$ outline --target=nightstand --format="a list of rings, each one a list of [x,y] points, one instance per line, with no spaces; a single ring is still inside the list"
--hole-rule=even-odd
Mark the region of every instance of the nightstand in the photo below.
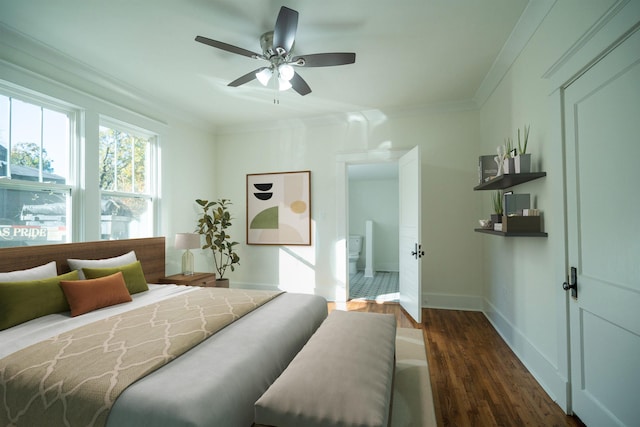
[[[190,286],[213,287],[217,287],[216,281],[216,277],[215,273],[200,273],[196,272],[192,275],[177,274],[162,278],[158,280],[158,283],[163,284],[173,284]]]

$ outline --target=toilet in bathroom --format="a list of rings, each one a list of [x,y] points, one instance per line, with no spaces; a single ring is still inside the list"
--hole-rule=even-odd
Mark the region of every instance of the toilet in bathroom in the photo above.
[[[348,243],[349,261],[349,275],[351,276],[357,273],[357,262],[360,256],[361,250],[362,250],[363,236],[357,235],[350,235]]]

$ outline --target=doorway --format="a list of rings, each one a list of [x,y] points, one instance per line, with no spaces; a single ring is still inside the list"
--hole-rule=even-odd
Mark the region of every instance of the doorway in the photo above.
[[[350,300],[350,288],[352,284],[349,275],[348,241],[350,233],[354,234],[356,230],[350,230],[349,223],[349,167],[364,165],[368,168],[376,168],[376,166],[394,168],[398,169],[399,161],[408,151],[402,150],[393,151],[387,150],[370,150],[361,152],[336,155],[336,227],[339,232],[336,250],[336,273],[338,280],[345,285],[336,295],[336,301],[343,302]]]
[[[373,300],[379,302],[399,302],[399,246],[397,237],[399,232],[398,191],[399,182],[397,162],[347,164],[348,187],[347,191],[348,231],[347,243],[349,260],[349,299]]]
[[[421,259],[424,253],[421,248],[421,229],[420,224],[421,196],[420,192],[421,180],[421,157],[419,147],[417,146],[408,151],[398,151],[378,150],[360,153],[337,155],[336,198],[338,240],[336,244],[336,271],[338,280],[344,280],[344,293],[336,296],[336,301],[347,301],[349,296],[348,253],[347,245],[349,233],[348,216],[348,178],[347,169],[349,164],[394,163],[398,168],[398,190],[399,198],[398,209],[399,225],[398,229],[399,287],[399,303],[416,322],[421,323],[422,288],[421,279]]]

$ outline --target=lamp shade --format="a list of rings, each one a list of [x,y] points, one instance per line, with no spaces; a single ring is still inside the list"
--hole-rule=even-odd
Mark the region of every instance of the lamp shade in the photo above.
[[[266,68],[260,71],[261,72],[256,73],[256,77],[263,86],[267,86],[272,76],[273,72],[268,68]]]
[[[278,67],[278,69],[280,78],[285,79],[283,80],[290,81],[293,77],[295,73],[295,72],[292,66],[288,64],[283,64]]]
[[[177,233],[175,236],[175,243],[174,245],[176,249],[195,249],[200,247],[200,235],[196,233]]]

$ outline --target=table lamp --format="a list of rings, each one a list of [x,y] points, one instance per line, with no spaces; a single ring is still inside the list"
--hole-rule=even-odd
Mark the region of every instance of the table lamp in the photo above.
[[[200,235],[195,233],[177,233],[175,237],[175,249],[184,249],[185,251],[182,257],[182,275],[194,275],[194,259],[193,255],[190,251],[190,249],[195,249],[200,247]]]

